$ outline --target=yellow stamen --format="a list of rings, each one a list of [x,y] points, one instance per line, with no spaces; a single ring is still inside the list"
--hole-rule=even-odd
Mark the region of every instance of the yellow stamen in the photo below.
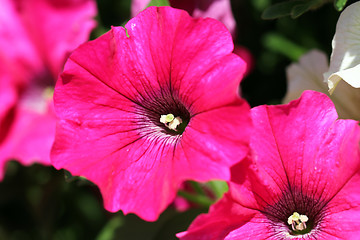
[[[301,231],[305,229],[306,229],[306,222],[308,221],[308,217],[305,215],[300,215],[299,213],[295,212],[288,218],[288,224],[291,225],[293,230],[296,231]]]
[[[179,117],[177,117],[173,119],[174,120],[170,122],[168,126],[170,128],[168,129],[175,130],[176,132],[177,127],[182,123],[182,119]]]
[[[174,118],[175,118],[173,114],[169,114],[165,115],[161,115],[160,122],[166,124],[174,120]]]
[[[174,117],[174,115],[172,114],[168,114],[166,115],[161,115],[160,120],[161,123],[165,123],[163,124],[168,127],[168,128],[172,130],[177,131],[177,127],[182,123],[182,119],[179,117]]]

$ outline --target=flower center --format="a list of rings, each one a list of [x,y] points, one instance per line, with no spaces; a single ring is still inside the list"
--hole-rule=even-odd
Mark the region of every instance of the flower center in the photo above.
[[[281,236],[281,239],[313,239],[322,234],[321,227],[324,217],[327,212],[327,203],[324,199],[311,195],[309,195],[299,189],[290,185],[291,189],[285,189],[279,197],[271,204],[265,203],[264,212],[271,224],[275,235]]]
[[[150,94],[149,98],[143,99],[138,100],[139,102],[137,110],[138,115],[137,119],[137,123],[144,127],[140,127],[142,134],[151,135],[150,133],[158,134],[159,133],[165,134],[168,136],[182,136],[191,119],[191,115],[189,111],[178,97],[178,95],[174,92],[167,92],[166,88],[159,92],[154,92]]]
[[[297,232],[301,232],[305,230],[306,230],[307,226],[306,225],[306,221],[307,223],[309,219],[308,218],[306,215],[302,215],[296,212],[294,212],[288,219],[287,223],[290,225],[291,225],[293,231]]]
[[[183,122],[181,118],[178,116],[176,117],[172,114],[168,114],[166,115],[161,115],[160,120],[161,124],[162,123],[171,130],[178,131],[178,126]]]

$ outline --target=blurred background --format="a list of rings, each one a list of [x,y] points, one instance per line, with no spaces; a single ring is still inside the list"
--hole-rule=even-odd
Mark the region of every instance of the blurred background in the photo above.
[[[89,182],[71,176],[63,170],[58,171],[53,168],[35,164],[29,167],[25,167],[15,161],[9,161],[6,167],[6,175],[0,183],[0,240],[25,240],[29,239],[44,240],[50,239],[57,240],[70,240],[89,239],[104,240],[108,239],[141,240],[175,239],[175,233],[186,230],[191,221],[200,213],[207,211],[208,204],[195,199],[199,204],[193,204],[185,211],[179,211],[173,206],[163,213],[157,222],[146,222],[131,214],[124,216],[121,212],[115,213],[109,213],[103,209],[101,196],[97,187]],[[295,19],[288,17],[272,20],[265,20],[261,19],[262,12],[271,5],[282,1],[266,0],[232,0],[231,4],[232,10],[237,25],[235,43],[245,48],[251,54],[252,64],[250,71],[241,84],[241,91],[252,107],[263,104],[280,104],[287,90],[285,70],[289,64],[298,60],[301,55],[314,48],[322,50],[330,57],[331,49],[331,41],[333,37],[337,20],[340,14],[330,1],[314,11],[310,11]],[[123,25],[130,17],[131,0],[97,0],[98,14],[96,18],[98,25],[91,35],[92,40],[113,26]],[[348,5],[356,1],[348,1]]]

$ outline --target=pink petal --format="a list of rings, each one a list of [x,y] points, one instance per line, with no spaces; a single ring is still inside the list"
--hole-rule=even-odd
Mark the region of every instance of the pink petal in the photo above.
[[[27,31],[28,36],[40,57],[50,70],[55,79],[62,69],[65,61],[71,51],[73,51],[80,44],[88,40],[91,31],[95,25],[93,18],[96,14],[96,3],[92,0],[67,0],[59,2],[48,0],[29,1],[25,0],[15,0],[17,9],[20,9],[18,13]]]
[[[145,9],[150,2],[150,0],[132,0],[131,3],[131,16],[134,17],[143,10]]]
[[[231,7],[230,0],[171,0],[170,3],[172,7],[185,10],[193,17],[198,18],[207,18],[205,17],[213,18],[223,23],[227,28],[233,36],[235,36],[236,30],[236,24],[235,20],[233,16]],[[131,9],[131,15],[134,16],[144,9],[150,2],[150,0],[132,0]]]
[[[248,151],[247,144],[250,134],[250,125],[244,124],[250,122],[247,113],[248,107],[246,102],[240,101],[232,106],[226,106],[206,112],[201,113],[192,119],[183,135],[182,141],[180,143],[182,153],[178,158],[180,159],[174,163],[179,172],[178,175],[182,175],[184,180],[187,178],[199,181],[207,181],[213,178],[229,180],[230,175],[229,168],[240,160],[245,158]],[[242,127],[243,131],[239,131],[237,126]]]
[[[16,108],[15,116],[12,122],[9,131],[1,145],[0,152],[0,163],[4,164],[0,171],[0,181],[3,175],[2,172],[6,162],[11,159],[15,159],[24,165],[29,165],[36,162],[45,165],[50,165],[50,151],[54,140],[56,120],[52,106],[52,102],[49,102],[48,109],[42,113],[31,111],[25,108],[19,107]]]
[[[242,228],[247,228],[253,218],[255,219],[259,218],[263,219],[264,217],[256,211],[245,208],[235,202],[229,194],[225,194],[223,198],[218,202],[211,206],[208,214],[201,214],[192,223],[187,231],[177,234],[177,237],[182,240],[212,240],[235,239],[266,239],[266,228],[262,230],[260,224],[251,224],[256,226],[246,230]],[[238,232],[241,232],[241,238],[239,237]],[[265,238],[258,238],[261,236],[265,236]],[[238,237],[228,237],[236,235]],[[258,229],[256,233],[256,229]]]
[[[19,14],[16,9],[15,1],[9,0],[4,0],[1,2],[0,21],[0,60],[5,67],[0,71],[2,75],[6,70],[11,78],[10,82],[14,84],[28,82],[30,81],[32,76],[42,65],[41,60],[29,36],[29,34],[21,19]]]
[[[339,239],[354,239],[358,238],[360,229],[360,190],[359,186],[360,182],[360,177],[358,172],[342,189],[331,201],[327,209],[327,213],[323,222],[322,227],[329,235],[336,237]]]
[[[16,102],[17,98],[17,94],[15,86],[11,83],[11,79],[6,73],[2,72],[0,76],[0,123],[1,125],[4,120],[5,122],[5,118],[8,114],[11,108],[13,108]],[[4,130],[5,129],[1,128],[0,133],[0,141],[1,143],[2,134],[1,134]]]
[[[5,66],[1,64],[0,69],[0,126],[0,147],[6,139],[12,122],[14,117],[14,111],[16,103],[18,99],[18,95],[15,86],[11,80],[12,80]],[[0,182],[3,178],[4,174],[5,162],[0,158]],[[0,156],[2,156],[1,153],[1,146],[0,149]]]
[[[235,36],[236,30],[236,23],[232,13],[231,5],[230,0],[199,0],[195,1],[191,0],[170,0],[172,7],[183,9],[187,11],[194,17],[204,17],[202,18],[209,17],[218,20],[224,24],[233,36]]]

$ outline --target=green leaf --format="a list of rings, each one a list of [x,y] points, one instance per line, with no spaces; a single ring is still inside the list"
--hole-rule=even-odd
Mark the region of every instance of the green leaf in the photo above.
[[[105,226],[100,232],[96,239],[97,240],[110,240],[115,239],[115,234],[116,230],[125,224],[125,222],[123,216],[119,216],[121,215],[113,217],[110,221],[109,219],[108,223]]]
[[[270,0],[252,0],[251,2],[254,8],[259,11],[262,11],[267,8],[270,4]]]
[[[195,181],[188,181],[188,183],[194,191],[198,194],[202,195],[206,195],[206,193],[205,189],[204,189],[202,184]]]
[[[300,16],[309,10],[310,10],[310,9],[312,5],[311,3],[306,3],[308,4],[303,4],[295,6],[293,8],[291,11],[291,17],[295,19],[296,18]]]
[[[214,200],[213,200],[206,196],[202,195],[195,194],[189,193],[185,191],[180,190],[179,192],[178,190],[178,196],[180,196],[192,202],[204,207],[208,207],[214,203]]]
[[[154,6],[159,6],[157,7],[164,6],[170,6],[170,4],[168,0],[151,0],[151,1],[147,6],[147,7]]]
[[[300,16],[306,12],[310,10],[313,10],[318,8],[324,4],[325,3],[321,0],[311,0],[307,1],[302,4],[300,4],[296,6],[294,6],[291,12],[291,17],[295,19],[296,18]]]
[[[267,33],[263,39],[263,43],[265,47],[273,52],[279,53],[287,57],[293,61],[297,61],[308,49],[302,47],[296,44],[285,37],[279,34],[273,33]]]
[[[292,0],[294,1],[283,2],[275,4],[271,6],[266,9],[265,10],[262,15],[262,19],[266,19],[266,20],[279,18],[282,17],[290,15],[293,8],[298,5],[304,2],[300,0]]]
[[[212,189],[212,190],[216,198],[216,199],[220,199],[223,195],[224,193],[228,191],[228,186],[226,182],[224,181],[211,181],[206,184]]]
[[[334,6],[337,11],[342,11],[345,6],[347,2],[347,0],[334,0]]]

